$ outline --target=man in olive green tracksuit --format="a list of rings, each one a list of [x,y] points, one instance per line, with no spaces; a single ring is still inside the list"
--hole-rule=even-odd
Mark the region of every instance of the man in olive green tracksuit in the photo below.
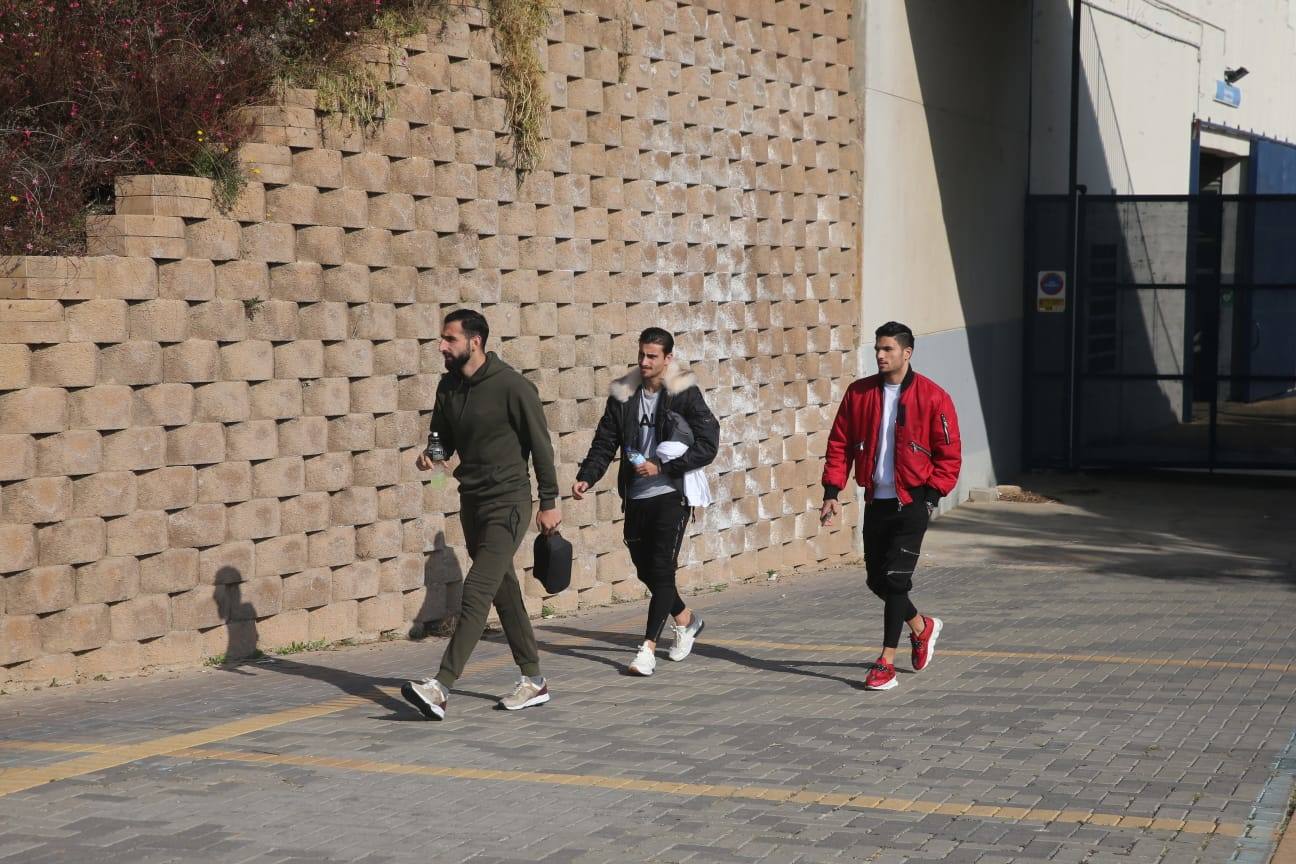
[[[443,719],[449,689],[454,685],[482,634],[490,605],[494,603],[521,677],[513,693],[499,700],[503,709],[516,710],[550,701],[547,684],[540,672],[538,651],[513,561],[526,530],[532,503],[528,459],[534,464],[540,501],[536,524],[541,533],[554,533],[561,521],[554,456],[537,388],[493,353],[483,350],[490,330],[484,317],[472,310],[458,310],[445,317],[440,348],[448,370],[438,384],[428,440],[435,434],[444,448],[443,460],[458,452],[460,462],[454,473],[459,485],[462,525],[473,564],[465,578],[459,620],[435,677],[404,684],[401,694],[429,719]],[[426,450],[415,463],[420,470],[442,469]]]

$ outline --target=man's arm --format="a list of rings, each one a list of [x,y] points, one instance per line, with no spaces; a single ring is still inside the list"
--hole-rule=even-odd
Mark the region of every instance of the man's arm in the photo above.
[[[519,430],[530,453],[535,472],[541,512],[555,509],[559,491],[553,449],[542,405],[535,385],[523,378],[525,385],[516,387],[515,392],[523,427]]]
[[[658,465],[665,475],[680,477],[690,471],[704,467],[714,461],[718,452],[719,440],[719,424],[703,398],[700,389],[692,387],[680,395],[679,399],[672,402],[672,410],[678,411],[688,424],[694,435],[694,442],[682,456]]]
[[[580,464],[577,475],[577,481],[592,486],[600,480],[613,460],[618,456],[620,438],[619,403],[613,397],[609,397],[604,412],[596,429],[586,457]]]
[[[952,400],[943,390],[936,408],[932,413],[928,432],[931,445],[933,470],[927,484],[938,491],[941,496],[949,495],[957,484],[961,466],[961,440],[957,418]]]
[[[848,480],[851,466],[848,457],[854,437],[852,429],[856,397],[853,391],[848,389],[840,404],[826,445],[825,464],[822,479],[825,500],[836,500],[841,490]]]
[[[430,445],[432,433],[437,433],[446,453],[446,462],[456,453],[455,443],[448,421],[448,414],[445,407],[447,385],[443,385],[439,383],[430,420],[428,439]],[[416,466],[421,470],[429,470],[435,464],[426,456],[426,452],[421,452],[416,459]]]

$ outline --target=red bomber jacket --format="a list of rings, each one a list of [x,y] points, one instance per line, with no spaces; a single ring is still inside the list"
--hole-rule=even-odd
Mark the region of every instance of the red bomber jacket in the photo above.
[[[930,379],[910,369],[902,382],[896,412],[895,441],[895,484],[897,497],[902,505],[912,503],[914,491],[926,486],[936,491],[938,498],[948,495],[956,485],[961,465],[961,441],[953,402],[947,393]],[[856,484],[864,487],[867,500],[872,500],[882,411],[883,381],[879,374],[856,381],[849,387],[840,405],[828,440],[822,481],[826,499],[834,499],[845,485],[853,467]]]

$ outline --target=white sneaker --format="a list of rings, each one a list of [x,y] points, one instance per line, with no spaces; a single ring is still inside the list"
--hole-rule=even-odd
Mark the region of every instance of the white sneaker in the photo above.
[[[542,678],[539,684],[534,683],[528,676],[521,675],[512,693],[500,699],[499,704],[503,709],[513,711],[547,703],[550,699],[550,694],[547,687],[547,680]]]
[[[445,715],[447,700],[447,695],[441,684],[434,678],[429,678],[419,682],[410,681],[404,684],[401,689],[402,696],[422,713],[427,720],[442,720]]]
[[[631,674],[645,677],[652,675],[655,670],[656,662],[654,651],[648,647],[647,642],[640,646],[639,650],[634,659],[629,666],[629,671]]]
[[[668,653],[669,659],[678,662],[686,658],[692,651],[696,638],[705,627],[705,623],[700,615],[695,611],[691,614],[690,624],[682,626],[672,624],[671,628],[674,633],[674,639]]]

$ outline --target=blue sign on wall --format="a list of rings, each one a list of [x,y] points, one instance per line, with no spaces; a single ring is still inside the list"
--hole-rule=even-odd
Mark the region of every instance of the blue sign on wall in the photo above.
[[[1230,84],[1222,80],[1217,80],[1217,86],[1214,101],[1236,108],[1240,107],[1242,95],[1239,87]]]

